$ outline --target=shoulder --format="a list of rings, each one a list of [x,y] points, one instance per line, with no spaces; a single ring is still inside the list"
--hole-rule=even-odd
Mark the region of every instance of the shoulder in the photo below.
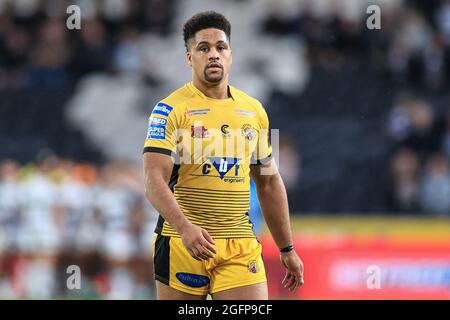
[[[153,109],[153,113],[160,113],[167,116],[173,111],[176,113],[182,112],[185,106],[187,101],[191,99],[193,96],[192,92],[187,88],[187,84],[182,86],[174,91],[168,96],[158,102]]]

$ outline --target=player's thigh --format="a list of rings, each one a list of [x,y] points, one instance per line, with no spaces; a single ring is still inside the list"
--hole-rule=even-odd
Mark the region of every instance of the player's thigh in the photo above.
[[[218,292],[212,295],[213,300],[268,300],[268,290],[267,283],[265,282],[241,287],[234,288]]]
[[[210,291],[213,297],[219,299],[230,297],[230,299],[267,299],[267,281],[264,264],[262,257],[262,247],[256,238],[238,238],[236,239],[226,239],[226,245],[219,248],[219,252],[225,258],[223,263],[220,263],[211,270],[211,282]]]
[[[195,295],[186,293],[175,289],[168,286],[164,284],[159,281],[156,281],[157,299],[160,300],[205,300],[207,296],[205,295]]]
[[[207,272],[203,261],[199,261],[193,258],[186,249],[180,238],[161,236],[157,234],[154,243],[154,263],[155,279],[174,290],[188,294],[203,297],[207,295],[209,291],[210,276]],[[163,292],[176,292],[168,289]]]

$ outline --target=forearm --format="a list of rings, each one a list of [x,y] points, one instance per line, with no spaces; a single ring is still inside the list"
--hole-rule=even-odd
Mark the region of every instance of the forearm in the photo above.
[[[153,206],[160,214],[177,232],[181,234],[183,230],[190,222],[183,213],[180,208],[177,202],[166,181],[161,177],[156,177],[154,176],[150,179],[146,179],[146,185],[145,183],[146,191],[146,196],[150,202]]]
[[[280,249],[292,244],[292,235],[289,215],[289,211],[287,195],[285,187],[280,175],[276,173],[269,178],[268,181],[261,186],[257,187],[260,204],[265,220],[275,242]]]

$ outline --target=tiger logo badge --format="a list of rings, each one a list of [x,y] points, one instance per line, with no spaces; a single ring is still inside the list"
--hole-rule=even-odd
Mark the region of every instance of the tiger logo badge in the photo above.
[[[250,263],[248,265],[248,269],[251,273],[256,274],[259,270],[258,265],[257,267],[256,261],[250,261]]]
[[[251,141],[255,139],[256,135],[256,130],[249,124],[245,124],[241,129],[242,135],[249,141]]]

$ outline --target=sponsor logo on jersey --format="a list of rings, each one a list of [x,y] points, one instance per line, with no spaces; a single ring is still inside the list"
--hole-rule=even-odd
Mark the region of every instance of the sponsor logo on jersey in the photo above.
[[[256,130],[249,124],[244,124],[244,125],[241,129],[242,134],[247,140],[251,141],[255,139],[256,135]]]
[[[208,159],[211,164],[207,163],[203,165],[203,174],[209,174],[211,171],[211,166],[214,167],[219,174],[221,179],[224,179],[224,177],[230,170],[234,168],[235,170],[235,176],[238,176],[239,168],[240,166],[237,164],[240,159],[239,158],[235,158],[213,157],[209,157]]]
[[[227,137],[231,137],[231,133],[228,128],[229,128],[229,125],[225,124],[221,126],[221,132],[222,132],[224,137],[229,138]]]
[[[191,126],[191,137],[200,139],[209,138],[210,135],[208,130],[206,127],[202,126]]]
[[[186,111],[186,115],[189,116],[200,115],[204,115],[210,112],[210,109],[196,109],[194,110],[190,110]]]
[[[238,158],[214,157],[208,157],[206,162],[201,166],[201,174],[191,174],[197,176],[202,176],[215,177],[219,178],[223,181],[229,183],[245,183],[245,176],[239,176],[239,172],[241,168],[238,162],[242,159]],[[216,172],[220,175],[218,176],[213,174]]]
[[[157,114],[165,116],[168,116],[171,112],[173,109],[174,108],[166,104],[159,102],[155,107],[152,112],[152,114]]]
[[[193,274],[189,273],[179,272],[180,273],[176,273],[176,277],[179,281],[185,285],[190,286],[188,287],[199,288],[208,285],[210,281],[208,277],[201,275]]]
[[[246,116],[253,117],[255,114],[253,112],[241,109],[235,109],[234,112],[241,116]]]
[[[150,124],[166,126],[167,122],[167,119],[158,117],[152,117],[154,116],[150,117]]]

